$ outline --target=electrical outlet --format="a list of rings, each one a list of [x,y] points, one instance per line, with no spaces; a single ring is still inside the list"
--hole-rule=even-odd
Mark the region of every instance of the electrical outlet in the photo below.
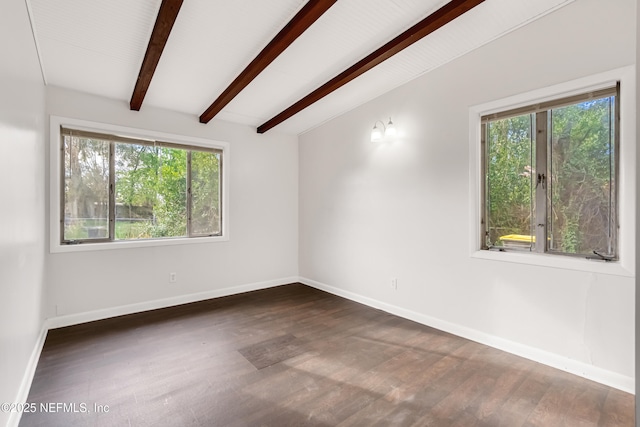
[[[176,283],[177,281],[177,276],[175,272],[171,272],[170,274],[169,272],[169,282],[172,283]]]
[[[398,286],[397,282],[397,278],[392,278],[390,282],[390,285],[392,289],[397,290]]]

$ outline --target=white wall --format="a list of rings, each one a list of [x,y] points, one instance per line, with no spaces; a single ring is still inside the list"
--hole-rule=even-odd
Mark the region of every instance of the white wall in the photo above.
[[[634,278],[471,258],[469,252],[469,199],[469,107],[635,63],[635,0],[579,0],[315,129],[300,136],[300,232],[300,274],[309,283],[418,319],[573,370],[585,368],[590,372],[578,372],[626,389],[634,389]],[[387,120],[390,115],[403,135],[394,144],[375,144],[368,141],[374,120]],[[399,290],[391,290],[389,279],[397,276]],[[624,200],[627,206],[635,204],[633,200]],[[573,369],[562,364],[574,362]]]
[[[43,320],[41,306],[45,247],[44,232],[45,220],[44,213],[45,185],[44,88],[25,3],[21,0],[8,0],[3,2],[0,18],[0,125],[0,253],[0,402],[19,402],[22,394],[29,389],[22,388],[23,377],[28,370],[28,364],[39,337]],[[10,414],[0,411],[0,425],[6,425]]]
[[[637,290],[640,283],[640,278],[636,275],[635,289],[636,287],[635,300],[635,359],[636,377],[640,370],[640,310],[637,309],[640,307],[640,294]],[[636,398],[636,426],[640,426],[640,381],[636,381],[636,388],[635,392]],[[640,1],[636,1],[636,40],[640,40]],[[640,101],[640,67],[636,67],[636,99]],[[636,208],[638,213],[638,209],[640,198],[640,173],[636,175]],[[638,261],[640,258],[640,239],[636,239],[636,266],[640,265]],[[636,65],[640,57],[640,43],[636,43]],[[636,123],[640,125],[640,108],[636,105]],[[636,214],[636,230],[640,230],[640,215]],[[636,151],[636,164],[640,165],[640,150]],[[638,136],[636,136],[636,143],[638,140]]]
[[[198,298],[239,291],[247,287],[281,284],[297,276],[297,207],[298,203],[297,170],[298,153],[296,136],[273,133],[258,135],[253,128],[217,121],[204,125],[198,122],[197,117],[158,109],[143,105],[140,112],[129,111],[126,102],[107,99],[53,87],[47,87],[47,114],[104,123],[229,142],[231,151],[230,178],[230,241],[222,242],[83,252],[49,254],[47,317],[66,316],[101,310],[112,312],[114,307],[144,304],[157,300],[185,301],[184,295],[199,294]],[[177,283],[168,283],[169,272],[177,272]],[[92,317],[75,317],[68,323]]]

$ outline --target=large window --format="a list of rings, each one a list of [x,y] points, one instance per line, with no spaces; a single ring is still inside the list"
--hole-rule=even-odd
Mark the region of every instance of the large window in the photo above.
[[[222,196],[221,191],[223,150],[219,149],[98,133],[61,127],[61,190],[60,243],[64,245],[83,243],[95,243],[117,241],[190,237],[220,236],[222,232]]]
[[[618,260],[618,190],[619,86],[484,116],[481,119],[482,166],[483,188],[482,196],[481,243],[483,249],[514,250],[562,254],[611,260]]]

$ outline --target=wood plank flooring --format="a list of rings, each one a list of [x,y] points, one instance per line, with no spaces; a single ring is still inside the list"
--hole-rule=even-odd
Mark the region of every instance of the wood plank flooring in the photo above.
[[[37,404],[37,412],[23,414],[20,426],[489,426],[634,426],[634,399],[631,395],[474,342],[470,341],[298,284],[279,287],[53,330],[48,335],[27,401]]]

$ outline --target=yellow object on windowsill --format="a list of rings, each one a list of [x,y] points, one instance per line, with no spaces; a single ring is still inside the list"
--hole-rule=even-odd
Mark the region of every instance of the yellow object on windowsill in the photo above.
[[[504,247],[521,248],[525,248],[530,247],[532,243],[535,243],[535,236],[527,235],[513,234],[509,234],[511,235],[507,235],[499,237],[499,240],[503,243]]]

